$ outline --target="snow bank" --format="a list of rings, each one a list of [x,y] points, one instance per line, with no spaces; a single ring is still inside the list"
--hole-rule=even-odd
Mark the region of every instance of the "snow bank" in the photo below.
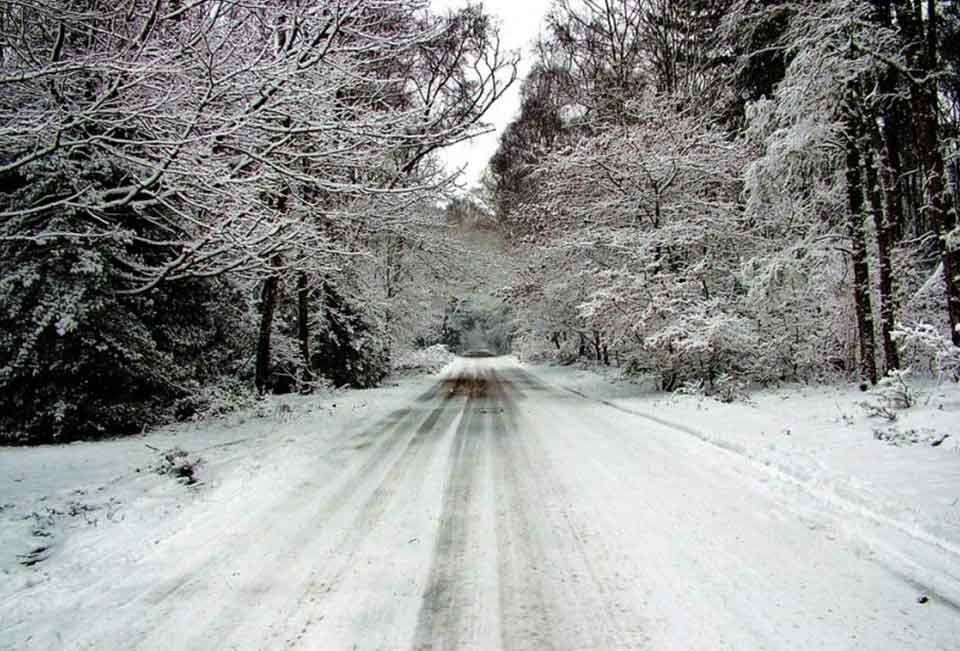
[[[442,344],[436,344],[427,348],[407,351],[398,355],[394,362],[394,371],[401,374],[435,374],[450,364],[457,357]]]

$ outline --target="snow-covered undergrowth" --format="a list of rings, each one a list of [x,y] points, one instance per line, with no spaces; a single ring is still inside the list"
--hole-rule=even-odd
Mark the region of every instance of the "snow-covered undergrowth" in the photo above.
[[[431,374],[439,371],[451,363],[457,357],[442,344],[437,344],[423,349],[419,349],[401,352],[393,362],[394,372],[402,375],[413,374]]]
[[[643,385],[614,379],[610,370],[605,378],[593,370],[550,366],[531,369],[548,382],[632,414],[642,415],[753,461],[818,498],[868,518],[892,524],[907,533],[960,554],[960,384],[909,380],[913,406],[895,409],[894,421],[875,414],[866,405],[883,404],[881,394],[861,391],[857,385],[809,386],[797,385],[751,392],[748,399],[726,403],[704,395],[647,391]]]

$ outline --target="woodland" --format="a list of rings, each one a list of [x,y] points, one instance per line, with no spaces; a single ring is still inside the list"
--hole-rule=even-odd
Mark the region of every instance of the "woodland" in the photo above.
[[[384,380],[394,348],[455,338],[440,331],[452,297],[434,288],[465,276],[467,258],[439,206],[456,180],[439,166],[437,151],[488,129],[481,117],[515,79],[518,54],[501,48],[496,25],[478,5],[440,15],[421,0],[20,0],[0,3],[0,443],[46,442],[133,433],[163,422],[214,415],[271,392],[310,391],[319,386],[372,386]]]
[[[555,0],[535,45],[518,115],[503,133],[480,188],[464,196],[437,154],[489,129],[483,116],[516,80],[520,54],[501,47],[497,23],[479,3],[441,14],[419,0],[0,0],[0,443],[37,443],[134,433],[169,421],[212,416],[268,394],[338,386],[371,387],[385,380],[397,351],[443,343],[455,350],[477,342],[530,359],[587,360],[653,378],[660,389],[735,393],[755,384],[854,381],[866,386],[911,372],[953,382],[960,372],[960,148],[960,7],[936,0]]]
[[[768,0],[557,0],[549,13],[532,71],[522,83],[522,112],[503,134],[488,180],[501,225],[513,248],[527,254],[509,298],[532,336],[521,338],[535,355],[622,365],[627,373],[652,375],[662,390],[686,388],[735,395],[753,384],[856,381],[864,387],[909,373],[956,380],[960,362],[960,233],[957,226],[960,101],[960,10],[954,2],[895,0],[834,0],[799,2]]]

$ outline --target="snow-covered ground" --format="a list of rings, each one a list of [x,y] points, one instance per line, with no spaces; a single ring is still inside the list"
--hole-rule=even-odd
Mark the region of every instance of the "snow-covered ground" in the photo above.
[[[957,428],[960,393],[955,385],[931,388],[892,425],[868,418],[856,404],[866,398],[854,387],[791,388],[754,394],[750,403],[722,404],[706,398],[639,394],[637,387],[568,368],[522,367],[510,358],[453,361],[438,377],[409,377],[381,389],[275,401],[255,413],[120,440],[0,451],[0,649],[107,648],[501,649],[960,648],[960,433]],[[194,486],[155,472],[164,451],[176,446],[203,460]],[[872,428],[882,428],[894,442],[875,439]]]
[[[150,556],[157,547],[173,538],[210,535],[204,529],[227,504],[256,512],[265,509],[260,499],[272,504],[278,490],[285,489],[283,476],[308,470],[322,480],[324,468],[335,467],[342,456],[340,438],[403,406],[437,380],[430,376],[390,382],[383,389],[338,391],[317,396],[288,396],[273,398],[259,407],[203,423],[177,425],[139,436],[101,441],[31,447],[0,447],[0,648],[31,648],[29,631],[21,640],[8,638],[12,614],[36,599],[36,608],[56,608],[64,583],[85,583],[85,578],[109,579],[110,574]],[[175,449],[184,450],[187,462],[199,461],[196,484],[190,485],[171,474],[161,474],[165,452]],[[38,648],[58,648],[43,636],[56,632],[37,630]],[[175,559],[166,572],[179,570]]]
[[[863,403],[880,404],[874,393],[862,391],[858,385],[816,386],[799,385],[752,392],[743,400],[726,403],[704,396],[653,392],[626,381],[617,381],[591,370],[552,366],[534,368],[541,377],[570,391],[628,413],[666,425],[768,468],[773,475],[837,506],[875,520],[888,522],[916,536],[960,554],[960,384],[907,379],[915,400],[913,407],[895,410],[895,421],[869,413]]]

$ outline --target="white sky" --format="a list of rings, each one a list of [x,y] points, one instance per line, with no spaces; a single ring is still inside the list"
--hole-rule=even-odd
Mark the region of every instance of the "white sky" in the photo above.
[[[441,150],[440,155],[451,171],[466,164],[466,169],[462,181],[468,188],[476,185],[489,160],[496,150],[500,133],[519,111],[520,101],[519,95],[520,83],[532,63],[531,47],[541,28],[542,22],[552,0],[484,0],[482,4],[488,13],[500,20],[502,48],[511,50],[518,49],[522,55],[518,79],[502,98],[487,113],[484,120],[496,126],[496,131],[467,142]],[[467,4],[467,0],[432,0],[432,6],[438,10],[461,7]]]

